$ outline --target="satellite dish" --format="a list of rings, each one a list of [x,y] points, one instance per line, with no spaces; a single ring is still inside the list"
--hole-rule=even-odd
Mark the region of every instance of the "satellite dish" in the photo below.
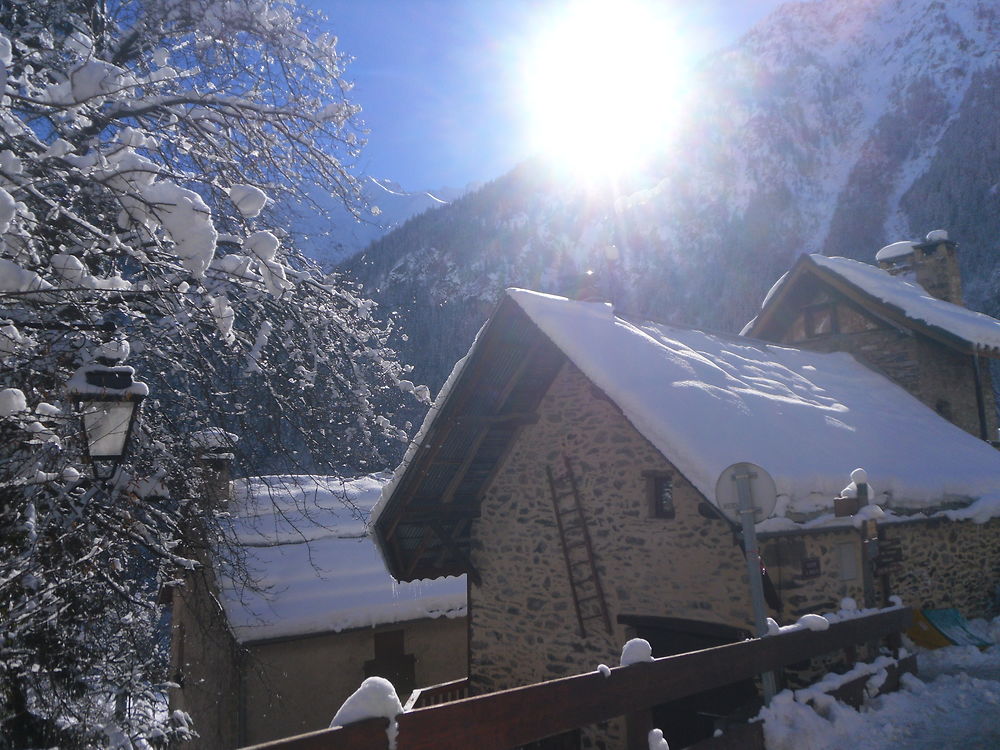
[[[751,501],[754,508],[754,523],[759,522],[770,516],[775,508],[777,495],[775,483],[766,470],[752,463],[740,462],[730,466],[721,473],[716,486],[716,504],[725,516],[735,523],[741,523],[740,510],[739,481],[743,480],[748,483]]]

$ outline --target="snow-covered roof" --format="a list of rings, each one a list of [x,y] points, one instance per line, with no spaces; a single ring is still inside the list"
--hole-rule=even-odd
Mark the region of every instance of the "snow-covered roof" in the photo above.
[[[464,576],[399,584],[391,578],[368,532],[368,517],[387,477],[379,475],[344,481],[336,477],[272,476],[241,481],[231,510],[234,536],[246,555],[246,564],[261,590],[243,587],[222,565],[219,571],[221,598],[233,633],[240,642],[345,630],[428,617],[465,615],[466,609],[466,585]]]
[[[911,241],[899,241],[886,246],[880,249],[875,256],[877,261],[887,261],[914,253],[915,242]]]
[[[808,257],[819,266],[836,274],[846,281],[879,300],[900,310],[906,317],[944,330],[975,347],[987,349],[1000,348],[1000,321],[991,317],[933,297],[921,286],[898,276],[891,275],[886,271],[861,262],[840,257],[828,257],[815,254]]]
[[[864,466],[873,484],[886,495],[876,499],[897,508],[922,509],[1000,495],[1000,452],[943,419],[899,387],[842,353],[824,354],[652,323],[632,323],[615,316],[609,304],[583,302],[516,289],[507,293],[580,370],[617,404],[627,419],[711,501],[715,501],[715,484],[724,469],[737,462],[757,463],[773,477],[779,494],[775,516],[827,512],[854,468]]]

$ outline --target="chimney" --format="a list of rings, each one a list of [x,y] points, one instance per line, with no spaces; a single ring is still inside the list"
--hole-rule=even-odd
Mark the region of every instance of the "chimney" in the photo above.
[[[579,277],[575,294],[572,298],[580,301],[593,302],[600,302],[606,299],[599,289],[599,276],[592,270],[588,270]]]
[[[232,497],[232,464],[234,456],[232,452],[238,437],[219,428],[214,427],[196,432],[192,437],[192,442],[196,452],[196,466],[201,472],[204,499],[207,507],[219,509],[226,507]]]
[[[882,248],[875,257],[880,267],[893,275],[906,275],[921,286],[932,296],[960,306],[964,305],[962,294],[961,279],[957,254],[957,244],[949,239],[947,231],[940,229],[929,232],[923,242],[897,242]]]

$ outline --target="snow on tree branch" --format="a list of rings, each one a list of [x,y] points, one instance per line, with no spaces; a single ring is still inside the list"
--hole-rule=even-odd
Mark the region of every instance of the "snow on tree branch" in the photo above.
[[[409,380],[387,343],[393,325],[342,275],[323,275],[297,251],[282,208],[291,199],[308,200],[305,185],[323,186],[359,216],[364,206],[352,168],[366,134],[344,78],[347,61],[320,19],[291,0],[51,0],[0,5],[0,439],[0,696],[0,734],[32,747],[104,745],[113,737],[156,745],[191,733],[187,718],[157,712],[165,681],[154,602],[158,581],[173,581],[210,547],[225,548],[224,530],[205,498],[193,434],[210,426],[240,436],[233,453],[246,473],[375,470],[384,466],[406,439],[394,416]],[[131,343],[130,363],[150,390],[128,459],[108,484],[91,479],[77,406],[66,390],[70,375],[124,337]]]

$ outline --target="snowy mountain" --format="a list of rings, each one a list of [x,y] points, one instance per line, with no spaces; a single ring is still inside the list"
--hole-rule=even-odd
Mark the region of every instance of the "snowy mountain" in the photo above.
[[[363,178],[365,200],[369,207],[377,207],[378,214],[369,209],[361,220],[357,220],[341,207],[335,198],[314,187],[309,193],[314,201],[333,216],[331,221],[318,212],[303,208],[297,210],[296,226],[303,235],[302,246],[307,255],[325,265],[335,265],[366,247],[375,240],[396,228],[415,215],[446,205],[465,191],[452,188],[442,188],[430,191],[408,191],[390,179],[367,176]]]
[[[1000,8],[994,0],[831,0],[783,5],[736,44],[708,61],[699,72],[697,100],[679,114],[679,136],[651,161],[646,171],[611,191],[568,184],[531,162],[436,212],[417,217],[380,240],[349,264],[376,298],[404,314],[417,379],[438,387],[506,285],[572,294],[585,269],[595,269],[598,285],[620,310],[692,325],[736,331],[752,316],[765,292],[800,253],[819,252],[872,262],[877,249],[895,240],[922,237],[928,230],[945,227],[959,244],[969,307],[1000,314],[1000,134]]]

